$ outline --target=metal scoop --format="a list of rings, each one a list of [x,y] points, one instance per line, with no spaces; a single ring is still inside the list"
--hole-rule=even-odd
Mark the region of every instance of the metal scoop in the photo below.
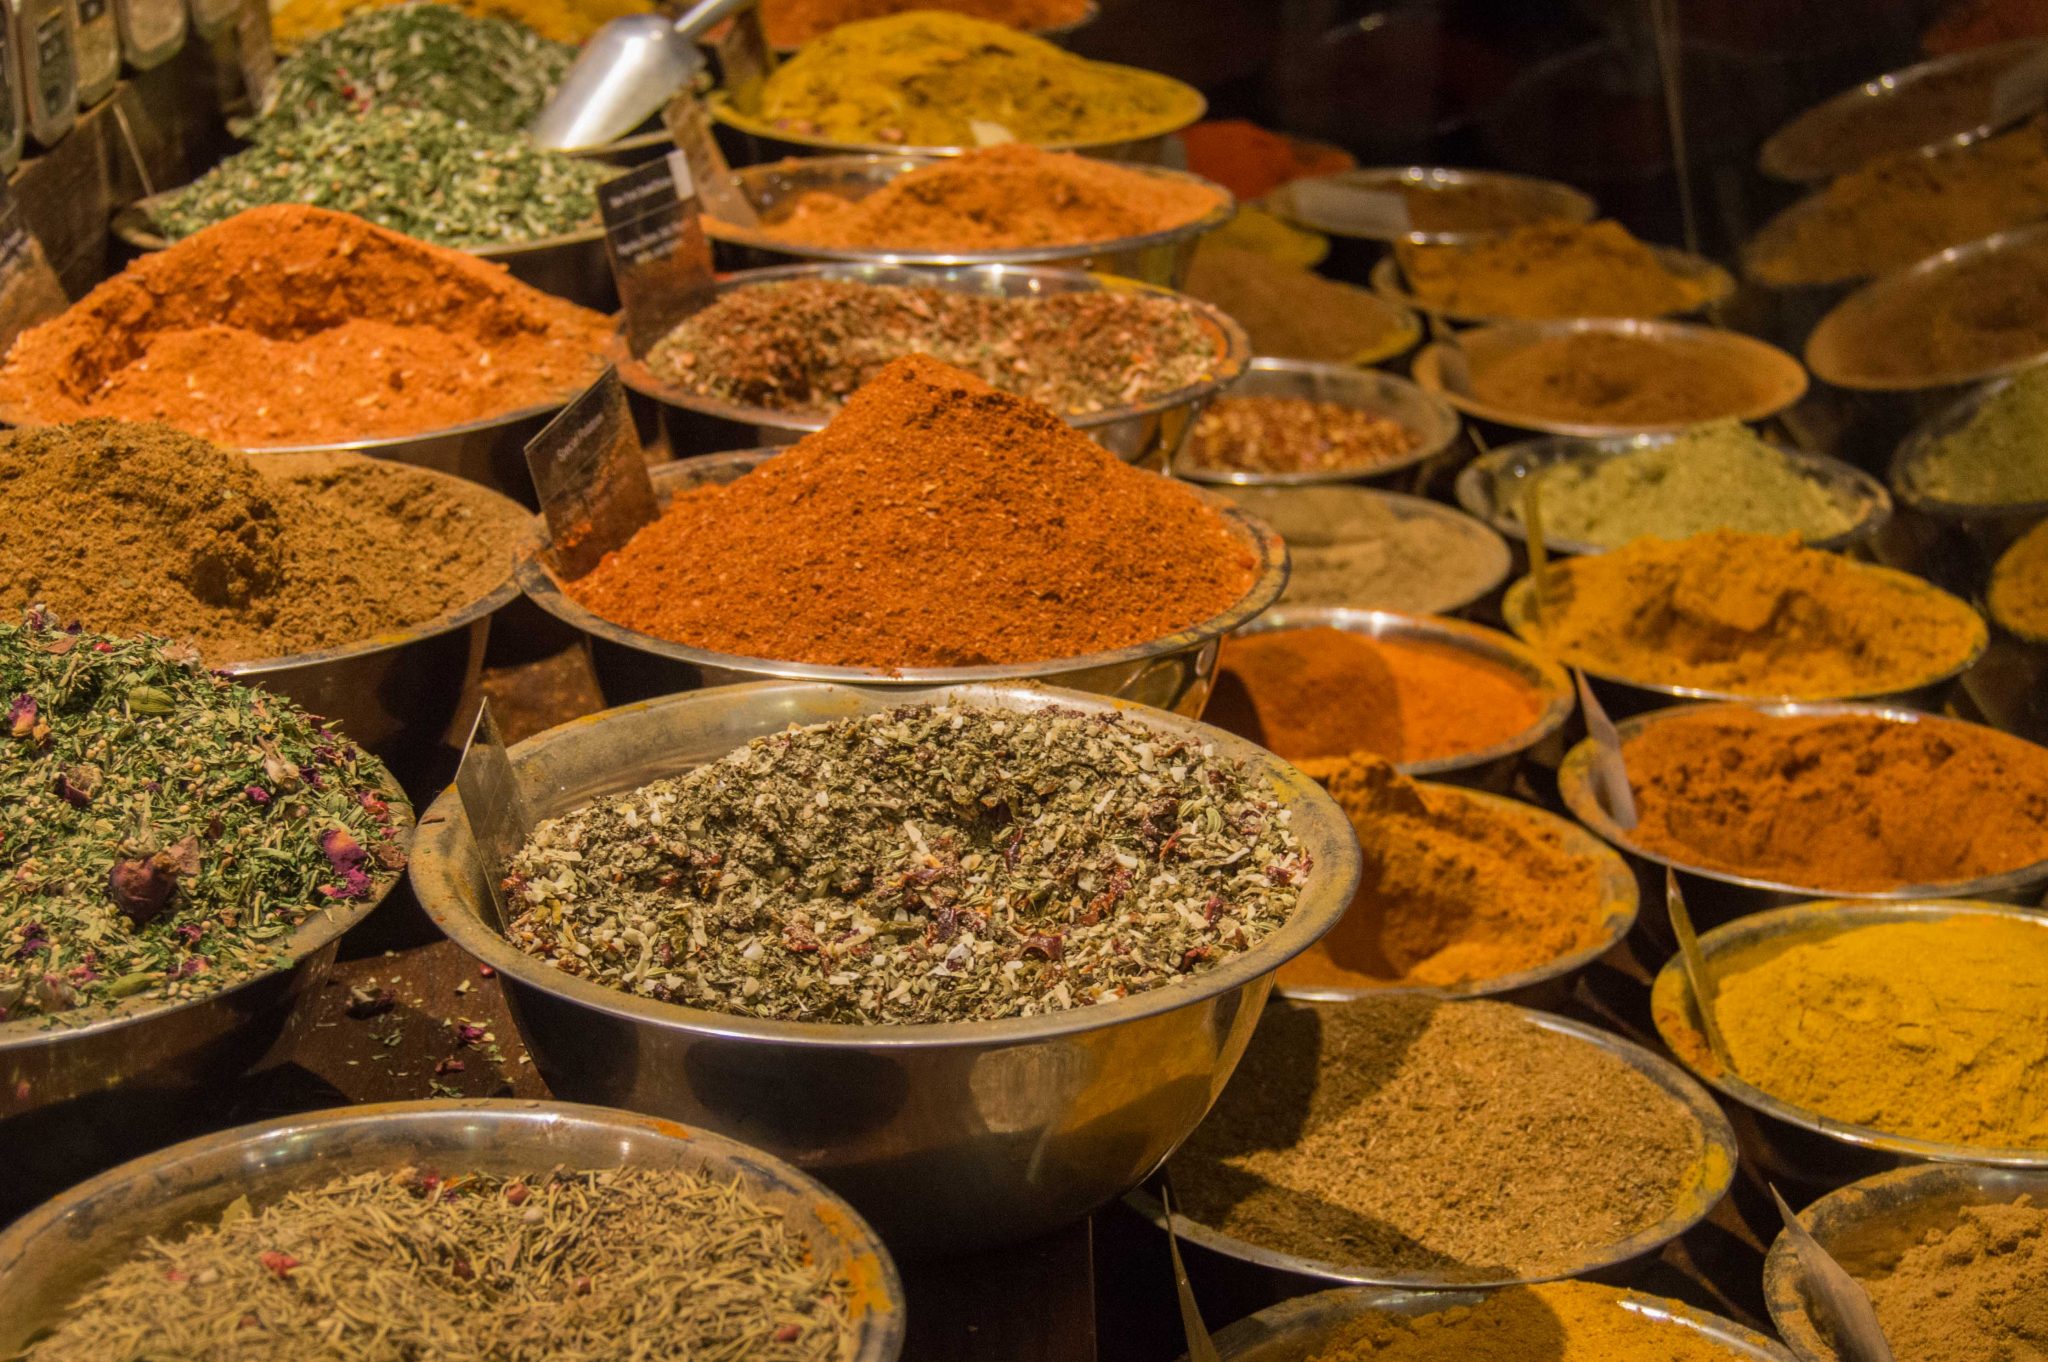
[[[600,146],[625,136],[660,111],[671,97],[690,86],[705,63],[694,39],[754,0],[701,0],[676,21],[654,14],[627,16],[609,21],[584,45],[556,92],[529,129],[532,136],[542,147],[563,150]]]

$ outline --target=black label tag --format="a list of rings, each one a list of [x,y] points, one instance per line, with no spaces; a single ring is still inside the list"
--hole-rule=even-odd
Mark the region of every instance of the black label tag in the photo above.
[[[733,16],[713,45],[719,64],[723,87],[737,108],[750,112],[759,109],[761,86],[773,71],[774,57],[766,38],[758,6],[750,4]]]
[[[532,823],[521,784],[486,698],[482,701],[456,775],[456,787],[486,879],[500,932],[510,919],[504,886],[509,864],[530,835]]]
[[[656,499],[625,392],[615,370],[609,369],[526,445],[525,454],[549,532],[548,564],[558,577],[573,580],[587,573],[608,553],[624,544],[658,513]]]
[[[238,64],[248,102],[253,110],[262,111],[276,70],[276,61],[268,0],[244,0],[235,19],[235,38]]]
[[[700,218],[700,208],[688,162],[680,149],[601,185],[597,191],[606,233],[607,251],[625,313],[627,342],[634,356],[641,356],[707,299],[713,279],[711,256]]]
[[[716,219],[750,230],[758,226],[758,214],[742,190],[716,140],[708,109],[694,93],[686,90],[670,101],[663,111],[663,120],[677,148],[682,152],[705,209]]]
[[[18,203],[0,180],[0,354],[6,351],[22,331],[63,311],[69,304],[43,249],[25,221]]]

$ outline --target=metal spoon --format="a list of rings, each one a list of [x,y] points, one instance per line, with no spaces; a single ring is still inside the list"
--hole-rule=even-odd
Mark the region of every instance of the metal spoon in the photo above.
[[[658,112],[674,94],[689,87],[705,64],[694,39],[754,0],[701,0],[677,20],[649,13],[610,20],[584,45],[556,92],[530,128],[531,137],[543,147],[561,150],[600,146],[628,134]]]

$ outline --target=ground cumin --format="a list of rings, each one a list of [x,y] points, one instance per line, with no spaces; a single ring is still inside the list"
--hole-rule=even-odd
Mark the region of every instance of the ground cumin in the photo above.
[[[1185,486],[1124,464],[1040,405],[1007,395],[927,356],[895,361],[849,400],[828,425],[729,485],[698,487],[672,498],[661,517],[567,590],[598,615],[643,632],[724,653],[789,661],[872,667],[955,667],[1076,657],[1153,640],[1214,617],[1242,599],[1255,577],[1255,559],[1222,518]]]
[[[1522,973],[1592,946],[1603,938],[1604,910],[1600,861],[1571,847],[1557,820],[1511,803],[1452,787],[1411,782],[1380,758],[1362,755],[1302,762],[1303,770],[1325,785],[1352,822],[1365,858],[1360,885],[1345,916],[1318,943],[1279,971],[1282,986],[1333,988],[1450,987]]]
[[[1717,347],[1681,346],[1647,337],[1598,332],[1581,332],[1543,338],[1508,349],[1472,368],[1472,396],[1508,414],[1560,423],[1637,428],[1698,423],[1753,415],[1770,392],[1752,364]]]
[[[1909,724],[1869,715],[1773,716],[1735,706],[1661,718],[1625,744],[1624,753],[1641,820],[1630,837],[1653,852],[1695,865],[1828,892],[1860,893],[1949,884],[2001,873],[2048,860],[2048,750],[1988,728],[1933,717]]]
[[[1710,272],[1696,275],[1675,271],[1649,247],[1613,221],[1584,224],[1548,222],[1524,226],[1507,233],[1454,244],[1396,243],[1396,255],[1411,292],[1428,306],[1463,316],[1532,319],[1585,316],[1653,318],[1693,310],[1725,291],[1726,278]]]
[[[1817,700],[1879,695],[1911,689],[1962,667],[1984,645],[1984,622],[1966,603],[1902,573],[1801,546],[1797,536],[1765,536],[1719,530],[1676,541],[1642,539],[1609,553],[1554,562],[1544,580],[1541,620],[1518,625],[1533,642],[1567,665],[1638,683],[1679,686],[1720,694]]]
[[[1377,363],[1411,348],[1420,334],[1414,315],[1364,289],[1325,278],[1308,269],[1241,246],[1224,245],[1216,237],[1205,237],[1193,260],[1182,291],[1222,309],[1244,327],[1258,356],[1366,364]]]
[[[33,422],[60,422],[98,416],[167,423],[206,438],[241,447],[334,443],[371,437],[417,434],[563,400],[600,373],[611,324],[601,315],[538,292],[473,256],[415,241],[348,215],[304,206],[255,208],[138,260],[65,312],[19,337],[0,371],[0,405]]]
[[[1953,1226],[1930,1231],[1883,1273],[1851,1268],[1869,1293],[1885,1333],[1897,1355],[1925,1362],[2034,1362],[2048,1354],[2048,1209],[2024,1194],[2011,1202],[1962,1207]]]
[[[1831,370],[1856,375],[1862,384],[1912,386],[1935,380],[1963,382],[2048,355],[2048,236],[2033,232],[2032,239],[1936,271],[1914,286],[1885,281],[1853,297],[1828,317],[1814,336],[1827,338]]]
[[[1025,31],[1041,31],[1080,23],[1088,14],[1088,0],[762,0],[759,6],[764,32],[775,48],[796,48],[845,23],[878,18],[914,10],[941,10]]]
[[[1659,1314],[1686,1315],[1685,1306],[1589,1282],[1562,1281],[1495,1292],[1475,1306],[1452,1306],[1420,1316],[1367,1315],[1338,1329],[1330,1340],[1317,1346],[1304,1362],[1742,1362],[1752,1356],[1702,1334],[1661,1322]],[[1654,1308],[1656,1315],[1627,1307],[1632,1300]]]

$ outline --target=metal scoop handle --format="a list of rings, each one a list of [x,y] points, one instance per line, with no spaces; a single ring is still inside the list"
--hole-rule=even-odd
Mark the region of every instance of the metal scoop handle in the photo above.
[[[755,0],[701,0],[674,22],[656,15],[634,15],[608,21],[586,44],[529,131],[542,147],[564,150],[602,146],[623,137],[654,116],[677,93],[689,87],[704,64],[694,38]]]

